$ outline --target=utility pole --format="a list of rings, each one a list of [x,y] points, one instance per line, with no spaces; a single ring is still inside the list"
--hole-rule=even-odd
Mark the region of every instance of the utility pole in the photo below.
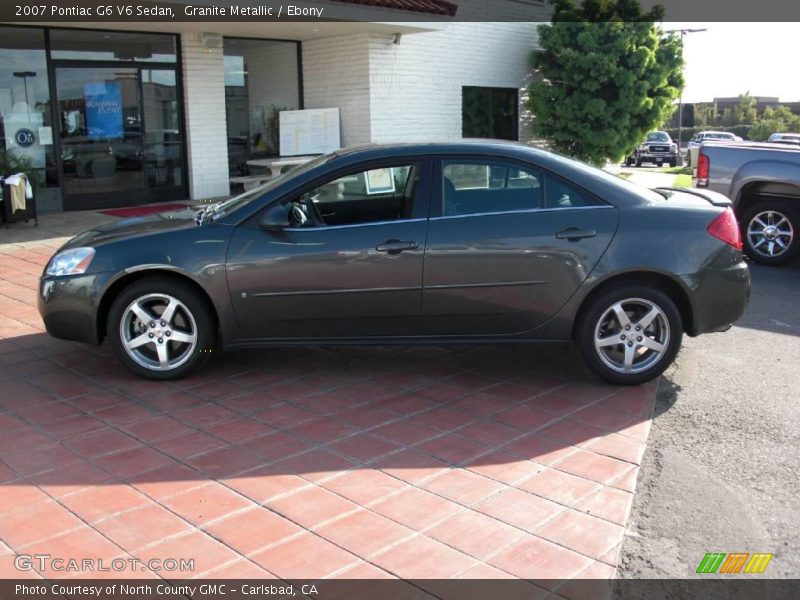
[[[681,89],[679,100],[679,112],[678,135],[678,143],[679,155],[682,161],[683,156],[681,150],[683,114],[683,100],[682,102],[683,89]],[[681,48],[683,51],[684,43],[683,37],[687,34],[708,31],[704,28],[696,28],[694,29],[680,29],[667,31],[666,33],[678,33],[680,36]]]

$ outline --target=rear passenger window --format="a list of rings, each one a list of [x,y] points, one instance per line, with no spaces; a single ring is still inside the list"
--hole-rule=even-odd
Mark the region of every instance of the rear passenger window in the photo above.
[[[552,176],[548,176],[546,180],[545,189],[545,208],[566,208],[581,207],[601,205],[602,203],[593,196],[564,181]]]
[[[442,216],[465,215],[492,212],[508,212],[535,209],[542,207],[542,175],[537,170],[500,161],[443,161],[443,196]]]

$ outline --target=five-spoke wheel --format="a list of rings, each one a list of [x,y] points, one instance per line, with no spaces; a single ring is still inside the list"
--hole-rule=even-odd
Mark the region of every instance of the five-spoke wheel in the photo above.
[[[155,370],[167,371],[178,367],[191,357],[197,342],[197,327],[194,316],[184,304],[172,296],[156,293],[146,295],[136,299],[126,308],[120,323],[120,335],[126,351],[131,358],[143,367]]]
[[[213,314],[204,298],[189,286],[177,280],[160,277],[143,279],[125,288],[116,298],[109,312],[107,330],[115,352],[125,366],[137,374],[153,379],[170,379],[182,377],[199,366],[208,356],[214,342],[216,330]]]
[[[632,284],[622,284],[608,289],[589,301],[580,316],[576,330],[577,342],[589,367],[604,379],[613,383],[626,385],[643,383],[661,374],[672,362],[680,346],[683,329],[680,314],[675,304],[667,294],[651,286]]]
[[[615,303],[605,311],[596,324],[594,335],[594,345],[600,359],[610,368],[620,373],[636,373],[646,370],[662,359],[670,339],[670,326],[662,309],[651,301],[640,298],[631,298]]]

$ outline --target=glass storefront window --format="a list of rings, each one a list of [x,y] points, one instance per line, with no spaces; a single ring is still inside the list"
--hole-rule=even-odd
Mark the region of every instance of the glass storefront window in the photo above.
[[[52,29],[50,33],[51,55],[53,59],[152,62],[176,62],[177,54],[175,36],[168,35],[64,29]]]
[[[224,42],[224,60],[229,168],[231,176],[248,175],[250,171],[247,160],[279,155],[278,120],[280,111],[300,109],[299,68],[296,42],[242,39],[225,37]]]
[[[146,173],[146,183],[150,187],[182,186],[182,148],[183,140],[180,123],[179,102],[176,84],[176,72],[172,69],[141,69],[142,79],[143,110],[145,127],[144,150]]]
[[[58,179],[53,147],[53,135],[50,107],[50,95],[43,29],[15,27],[0,27],[0,132],[4,164],[19,165],[21,160],[35,169],[34,177],[39,185],[58,186]]]

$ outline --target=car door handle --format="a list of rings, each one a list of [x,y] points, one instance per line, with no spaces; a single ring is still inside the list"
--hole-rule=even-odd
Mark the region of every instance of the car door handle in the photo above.
[[[595,237],[598,233],[594,230],[582,230],[574,227],[570,227],[565,230],[557,232],[554,236],[558,239],[565,239],[569,241],[578,241],[581,239]]]
[[[385,252],[391,255],[398,254],[406,250],[414,250],[419,247],[417,242],[411,241],[404,241],[393,239],[376,246],[376,250],[379,252]]]

